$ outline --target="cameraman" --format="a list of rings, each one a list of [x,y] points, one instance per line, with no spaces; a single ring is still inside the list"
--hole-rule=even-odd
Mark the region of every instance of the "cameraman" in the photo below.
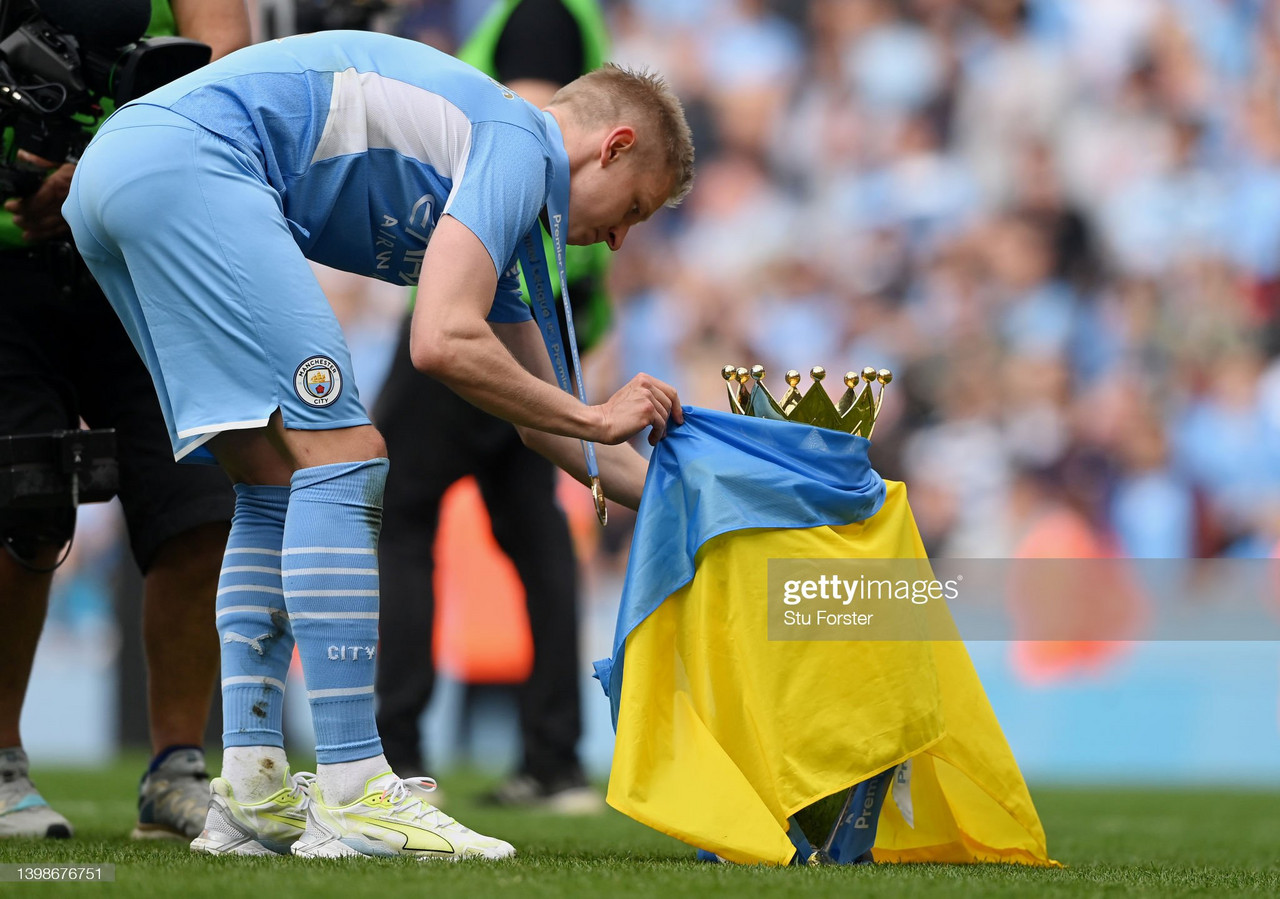
[[[144,576],[143,636],[148,672],[148,709],[154,758],[139,787],[139,819],[133,837],[189,840],[201,832],[210,796],[201,745],[220,660],[213,615],[216,586],[234,500],[232,489],[219,469],[175,464],[153,383],[117,318],[75,250],[60,212],[74,168],[19,152],[19,162],[51,170],[37,191],[24,198],[7,198],[0,213],[0,274],[6,287],[0,300],[0,435],[35,434],[78,427],[81,417],[93,428],[117,428],[120,490],[133,555]],[[30,780],[19,731],[21,709],[47,607],[52,572],[74,531],[75,508],[0,510],[0,619],[6,624],[6,651],[0,654],[0,836],[70,837],[71,824],[47,805]],[[176,34],[210,45],[214,59],[250,43],[249,19],[243,0],[153,0],[148,36]]]

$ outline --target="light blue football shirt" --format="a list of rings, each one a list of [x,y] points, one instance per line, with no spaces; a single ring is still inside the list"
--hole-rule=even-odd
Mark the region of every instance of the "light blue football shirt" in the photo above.
[[[531,318],[520,296],[515,259],[518,242],[534,227],[548,196],[553,139],[541,112],[474,68],[419,42],[371,32],[325,32],[271,41],[240,50],[143,97],[135,103],[166,107],[224,138],[260,164],[266,180],[279,195],[286,220],[305,257],[332,267],[405,285],[417,283],[427,242],[441,215],[450,214],[476,234],[488,250],[500,280],[490,321],[512,322]]]

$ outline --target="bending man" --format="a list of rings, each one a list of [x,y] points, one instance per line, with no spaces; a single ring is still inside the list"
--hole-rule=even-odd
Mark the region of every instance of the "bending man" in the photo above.
[[[411,341],[412,362],[483,409],[517,424],[526,443],[581,479],[588,477],[579,441],[600,442],[600,476],[611,498],[637,506],[647,463],[623,441],[649,427],[655,442],[681,414],[675,389],[641,373],[600,406],[587,406],[557,387],[539,329],[519,297],[516,252],[545,209],[569,243],[622,245],[629,228],[685,195],[692,180],[692,147],[682,109],[660,80],[606,66],[567,85],[542,112],[472,68],[422,44],[368,32],[326,32],[250,47],[146,96],[107,121],[81,160],[64,210],[79,247],[152,373],[177,459],[210,452],[234,481],[238,500],[218,591],[226,755],[204,832],[192,848],[212,852],[292,851],[302,856],[385,855],[505,857],[513,847],[468,830],[429,804],[430,779],[396,777],[384,759],[372,712],[377,625],[377,543],[387,462],[384,445],[360,403],[341,331],[305,260],[420,287]],[[301,656],[317,739],[317,782],[288,775],[280,729],[284,678],[295,639]]]

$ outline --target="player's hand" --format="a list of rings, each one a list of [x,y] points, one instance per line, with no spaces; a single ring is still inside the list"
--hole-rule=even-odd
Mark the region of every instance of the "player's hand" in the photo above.
[[[14,214],[14,223],[22,229],[24,241],[32,242],[47,240],[63,236],[71,232],[61,213],[61,208],[68,194],[75,166],[70,163],[59,165],[24,151],[19,151],[18,159],[29,166],[54,170],[42,183],[36,192],[24,198],[14,198],[5,202],[4,207]]]
[[[602,413],[601,432],[596,441],[605,444],[619,444],[648,427],[652,428],[648,439],[652,446],[665,436],[668,419],[673,416],[677,424],[683,422],[682,410],[675,388],[651,376],[642,373],[635,376],[606,402],[599,407]]]

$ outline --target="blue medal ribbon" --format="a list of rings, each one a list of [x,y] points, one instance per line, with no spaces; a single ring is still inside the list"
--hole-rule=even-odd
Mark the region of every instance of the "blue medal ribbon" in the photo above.
[[[566,271],[565,252],[569,205],[569,163],[561,132],[554,117],[543,111],[551,149],[552,178],[547,200],[548,223],[558,270],[569,345],[578,398],[585,406],[587,402],[570,301]],[[518,255],[542,335],[561,389],[572,394],[574,389],[565,361],[564,344],[557,319],[551,305],[553,292],[539,225],[537,221],[521,241]],[[607,523],[607,511],[601,486],[594,444],[586,440],[581,440],[597,514],[602,525]]]

